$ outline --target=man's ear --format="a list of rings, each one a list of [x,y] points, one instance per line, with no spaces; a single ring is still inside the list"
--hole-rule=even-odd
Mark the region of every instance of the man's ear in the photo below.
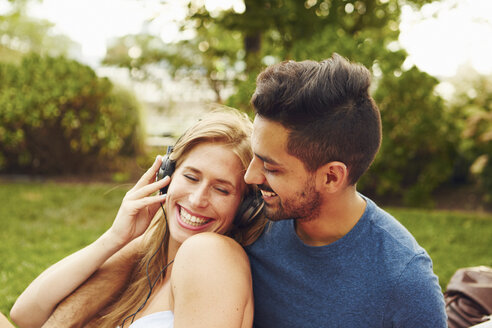
[[[321,189],[322,188],[331,193],[335,192],[339,190],[343,187],[347,185],[349,172],[347,167],[343,162],[334,161],[326,164],[318,168],[318,181],[321,185]]]

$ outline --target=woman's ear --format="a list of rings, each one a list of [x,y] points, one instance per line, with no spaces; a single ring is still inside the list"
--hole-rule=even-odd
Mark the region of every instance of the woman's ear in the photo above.
[[[319,181],[321,184],[321,188],[331,193],[335,192],[347,185],[348,179],[348,168],[343,162],[334,161],[326,164],[322,166],[318,169],[318,173]]]

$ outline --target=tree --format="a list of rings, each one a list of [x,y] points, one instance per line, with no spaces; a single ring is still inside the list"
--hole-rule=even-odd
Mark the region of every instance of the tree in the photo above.
[[[322,1],[312,0],[303,1],[293,0],[244,0],[244,11],[240,12],[231,9],[220,12],[209,12],[201,1],[192,1],[188,2],[189,19],[194,22],[193,26],[204,35],[215,25],[222,34],[237,33],[241,35],[242,47],[235,55],[228,57],[242,64],[244,70],[238,73],[243,76],[237,79],[235,96],[229,101],[230,105],[247,109],[250,95],[254,89],[254,80],[259,71],[266,65],[285,59],[303,60],[308,59],[320,60],[330,57],[333,51],[372,68],[377,78],[386,75],[401,74],[406,54],[398,45],[399,28],[398,24],[402,6],[399,0],[326,0]],[[432,1],[431,0],[410,0],[405,2],[417,8]],[[189,26],[188,21],[183,27]],[[208,56],[205,51],[202,56]]]
[[[219,88],[229,86],[231,82],[242,92],[243,83],[250,92],[251,81],[266,64],[285,59],[321,59],[329,57],[335,51],[353,60],[360,62],[371,68],[379,60],[379,69],[384,74],[400,70],[406,54],[399,50],[389,50],[388,47],[395,49],[399,33],[398,24],[401,9],[400,0],[327,0],[323,1],[309,0],[305,1],[291,0],[245,0],[243,10],[232,7],[223,11],[207,10],[204,1],[189,0],[187,4],[188,12],[187,18],[181,22],[181,31],[194,31],[194,37],[170,44],[165,44],[159,40],[158,36],[147,34],[122,38],[111,46],[105,61],[107,64],[128,67],[134,70],[136,76],[147,77],[150,65],[158,63],[170,69],[172,73],[184,72],[188,75],[200,76],[206,78],[221,100]],[[410,0],[406,2],[418,7],[433,0]],[[139,48],[139,59],[131,58],[130,48]],[[247,102],[234,104],[244,107]]]

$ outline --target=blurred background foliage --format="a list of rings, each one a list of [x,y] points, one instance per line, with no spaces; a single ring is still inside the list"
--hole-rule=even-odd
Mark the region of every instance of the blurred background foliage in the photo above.
[[[42,57],[37,54],[32,53],[23,57],[20,65],[0,63],[0,119],[0,143],[2,147],[0,154],[0,167],[4,172],[53,174],[80,173],[105,168],[116,155],[133,155],[138,152],[141,142],[139,106],[134,97],[126,91],[116,90],[108,79],[97,77],[94,71],[89,67],[63,57]]]
[[[215,100],[251,113],[249,99],[254,90],[256,76],[265,66],[284,60],[323,60],[335,52],[369,68],[374,75],[372,93],[381,110],[384,134],[382,148],[372,167],[360,183],[360,190],[374,197],[391,197],[401,199],[406,205],[433,206],[432,195],[443,188],[449,189],[472,186],[484,195],[483,201],[492,201],[492,82],[490,76],[466,75],[446,82],[456,90],[449,99],[443,99],[436,89],[442,81],[405,62],[407,54],[398,42],[400,14],[404,4],[418,9],[432,0],[244,0],[244,7],[208,11],[203,0],[187,0],[187,17],[179,22],[181,31],[189,37],[170,43],[163,42],[159,35],[146,32],[120,37],[110,42],[103,65],[126,68],[134,80],[161,83],[160,70],[166,70],[175,80],[190,79],[207,86],[214,92]],[[0,72],[0,171],[54,172],[62,169],[51,163],[58,160],[78,162],[82,171],[97,167],[96,162],[125,154],[130,155],[142,150],[142,126],[139,119],[139,104],[128,92],[116,91],[111,82],[98,77],[87,67],[58,55],[70,55],[71,42],[49,32],[49,24],[26,17],[23,10],[26,1],[17,2],[16,9],[9,15],[1,17]],[[38,152],[51,145],[49,160]],[[32,53],[21,61],[16,58]],[[46,138],[40,147],[41,137]]]

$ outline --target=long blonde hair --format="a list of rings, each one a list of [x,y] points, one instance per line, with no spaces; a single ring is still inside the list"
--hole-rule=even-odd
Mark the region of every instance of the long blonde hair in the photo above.
[[[121,324],[124,318],[135,312],[142,303],[149,291],[148,277],[163,279],[165,272],[160,276],[161,269],[168,263],[167,254],[169,238],[167,223],[161,211],[152,220],[151,225],[144,234],[142,252],[137,258],[126,288],[122,293],[116,296],[115,302],[103,312],[107,313],[96,322],[98,327],[108,327],[113,328]],[[176,167],[180,166],[183,161],[195,146],[204,142],[213,142],[229,147],[239,158],[245,172],[253,156],[250,141],[252,126],[250,119],[243,113],[231,108],[220,108],[213,111],[190,128],[177,140],[170,158],[176,161]],[[245,227],[233,227],[229,233],[230,236],[244,246],[251,244],[258,238],[266,224],[266,219],[260,215]],[[252,186],[246,186],[245,195],[254,191]],[[152,260],[151,265],[147,264]]]

